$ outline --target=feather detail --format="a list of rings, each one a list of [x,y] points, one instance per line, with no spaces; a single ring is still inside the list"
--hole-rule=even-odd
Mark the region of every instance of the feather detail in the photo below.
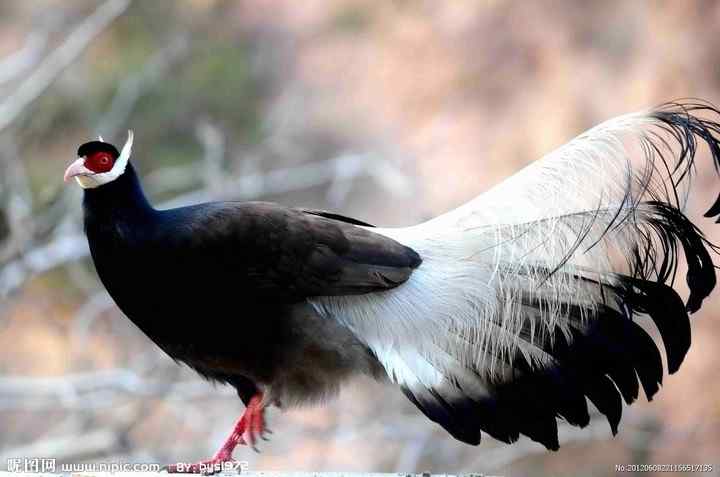
[[[640,383],[650,399],[662,381],[662,360],[652,340],[633,320],[640,315],[649,315],[659,330],[667,352],[669,372],[677,371],[690,344],[688,314],[697,311],[717,282],[711,255],[719,251],[683,213],[695,169],[694,160],[700,143],[708,146],[716,171],[720,171],[720,111],[706,103],[670,103],[654,110],[622,116],[600,124],[461,207],[422,224],[404,229],[372,229],[416,250],[424,261],[403,286],[377,294],[311,298],[311,302],[320,313],[344,324],[374,351],[390,376],[419,408],[460,440],[478,443],[477,427],[508,443],[525,434],[554,450],[557,446],[557,415],[576,425],[587,425],[586,397],[608,418],[615,433],[621,416],[621,398],[629,403],[636,399]],[[685,304],[672,288],[681,252],[688,264],[686,279],[690,292]],[[707,211],[708,218],[720,215],[720,198]],[[476,389],[486,390],[486,394],[468,390],[468,376],[474,376]],[[473,422],[476,428],[466,429],[461,423]]]

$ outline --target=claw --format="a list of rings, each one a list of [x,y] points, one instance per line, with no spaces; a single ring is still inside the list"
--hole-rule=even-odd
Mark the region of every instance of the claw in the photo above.
[[[245,411],[236,424],[233,432],[215,456],[211,459],[191,464],[178,463],[166,466],[161,469],[169,473],[201,473],[205,475],[209,475],[226,470],[232,470],[232,463],[237,463],[232,458],[233,450],[239,445],[249,445],[254,452],[261,453],[257,446],[258,437],[267,441],[265,434],[273,434],[270,430],[265,428],[264,407],[262,403],[262,394],[258,394],[250,400]]]

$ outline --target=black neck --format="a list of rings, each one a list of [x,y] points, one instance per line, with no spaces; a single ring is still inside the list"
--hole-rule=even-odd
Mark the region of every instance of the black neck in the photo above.
[[[124,173],[113,181],[95,188],[84,189],[84,205],[86,216],[91,215],[97,218],[134,219],[150,217],[155,211],[145,196],[138,177],[132,164],[128,163]]]

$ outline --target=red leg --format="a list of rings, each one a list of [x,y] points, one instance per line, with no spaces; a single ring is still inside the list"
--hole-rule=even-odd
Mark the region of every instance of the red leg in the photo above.
[[[264,433],[269,432],[265,427],[263,396],[261,392],[251,398],[243,414],[235,425],[233,431],[220,449],[212,459],[190,464],[175,464],[167,466],[168,473],[201,473],[207,475],[226,470],[232,470],[233,459],[232,454],[235,448],[240,444],[245,445],[249,444],[257,452],[256,443],[258,437],[265,438]]]

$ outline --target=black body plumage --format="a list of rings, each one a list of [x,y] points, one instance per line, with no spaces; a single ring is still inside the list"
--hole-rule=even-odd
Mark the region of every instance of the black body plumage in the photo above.
[[[211,203],[163,211],[153,209],[144,195],[134,169],[129,165],[125,173],[116,180],[101,187],[86,190],[84,199],[85,229],[99,277],[121,310],[149,337],[173,358],[186,363],[208,378],[234,384],[245,401],[255,392],[254,382],[271,383],[289,367],[307,363],[288,362],[304,347],[321,345],[297,328],[298,305],[307,297],[322,294],[354,294],[391,288],[404,282],[421,261],[415,252],[387,238],[350,224],[361,222],[334,214],[281,207],[270,203]],[[346,338],[326,342],[325,356],[330,359]],[[327,366],[343,366],[343,362],[333,363],[331,359]]]

